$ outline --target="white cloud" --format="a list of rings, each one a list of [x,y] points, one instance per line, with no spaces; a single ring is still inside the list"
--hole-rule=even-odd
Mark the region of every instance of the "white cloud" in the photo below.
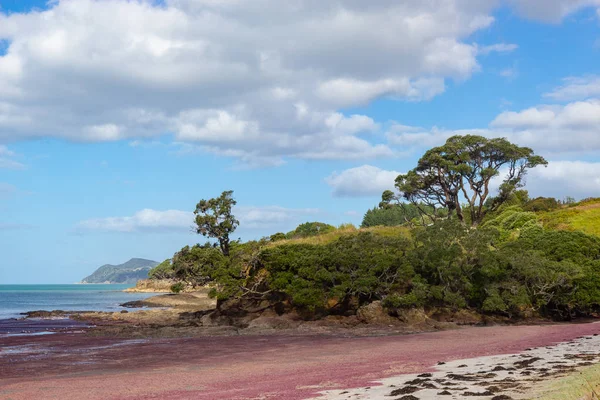
[[[541,105],[516,112],[512,111],[507,111],[500,114],[491,122],[489,127],[476,129],[453,130],[434,128],[429,130],[416,127],[392,127],[387,135],[391,144],[414,150],[443,144],[449,136],[470,134],[488,137],[504,137],[517,144],[533,148],[539,154],[560,154],[564,156],[571,154],[597,154],[600,150],[600,100],[591,99],[586,101],[575,102],[564,105]]]
[[[15,153],[7,148],[6,146],[0,145],[0,169],[24,169],[25,165],[15,160],[14,159]]]
[[[598,196],[600,193],[600,162],[568,161],[554,161],[549,163],[548,168],[538,168],[532,172],[532,177],[540,178],[548,183],[545,187],[553,187],[556,183],[568,189],[564,192],[569,194],[569,190],[580,195],[585,192],[585,196]]]
[[[364,105],[379,97],[406,98],[404,99],[417,101],[424,100],[428,100],[444,92],[445,88],[444,79],[436,78],[431,79],[419,79],[412,81],[407,79],[399,80],[389,79],[373,81],[368,82],[364,81],[345,79],[337,79],[321,83],[317,90],[317,93],[319,97],[335,106],[349,106]]]
[[[240,222],[240,229],[250,229],[254,230],[261,229],[270,229],[282,231],[287,231],[293,228],[303,221],[303,219],[318,215],[322,212],[317,209],[292,209],[275,206],[267,206],[265,207],[236,207],[235,214]]]
[[[493,2],[468,2],[445,0],[441,3],[379,1],[318,2],[311,0],[284,2],[276,0],[199,1],[167,0],[162,6],[146,0],[66,1],[50,2],[50,10],[0,15],[0,39],[10,43],[5,55],[0,57],[0,142],[50,136],[76,141],[147,140],[172,132],[179,141],[193,142],[204,150],[233,156],[249,164],[281,164],[286,158],[357,159],[390,156],[393,152],[384,145],[372,145],[369,140],[353,137],[360,131],[327,124],[339,107],[363,104],[382,96],[413,101],[428,99],[444,91],[446,79],[467,79],[477,68],[477,45],[464,42],[471,34],[492,24]],[[360,116],[363,130],[372,131],[365,116]],[[299,113],[298,104],[303,104],[305,113]]]
[[[590,75],[591,76],[579,77],[571,77],[564,79],[564,84],[543,96],[560,101],[568,101],[585,99],[595,97],[600,97],[600,76]]]
[[[191,212],[176,210],[161,211],[150,209],[145,209],[135,213],[131,216],[99,218],[80,221],[74,229],[79,233],[100,232],[142,233],[171,232],[189,233],[193,231],[195,215]],[[235,207],[234,213],[240,222],[240,230],[273,229],[285,230],[293,228],[304,218],[320,214],[319,209],[292,209],[275,206],[265,207]]]
[[[49,136],[76,141],[153,140],[166,133],[203,150],[235,158],[247,166],[279,165],[291,158],[320,159],[364,159],[394,156],[392,148],[357,136],[374,130],[376,124],[367,116],[345,116],[342,124],[329,124],[342,107],[362,105],[381,97],[410,101],[428,100],[444,91],[448,80],[466,80],[480,68],[476,57],[491,52],[514,51],[515,44],[499,43],[484,47],[468,42],[476,32],[491,26],[498,0],[376,1],[254,0],[167,0],[160,2],[145,0],[59,0],[49,2],[50,10],[25,13],[0,14],[0,39],[9,44],[5,54],[0,57],[0,143]],[[539,8],[552,18],[561,17],[596,1],[551,0],[545,7],[546,0],[513,1],[516,8],[525,15],[536,17]]]
[[[76,230],[80,232],[90,232],[94,231],[101,232],[152,232],[187,231],[191,231],[194,219],[194,213],[177,210],[160,211],[149,209],[145,209],[135,213],[133,216],[121,217],[112,217],[91,219],[83,221],[77,224]]]
[[[535,197],[540,196],[562,198],[569,196],[579,199],[590,197],[598,197],[600,194],[600,162],[570,161],[550,160],[547,167],[540,167],[536,168],[529,173],[526,179],[527,184],[526,189],[530,191],[530,196]]]
[[[499,43],[493,45],[483,46],[478,48],[478,53],[485,55],[489,54],[493,52],[502,53],[510,53],[518,49],[518,45],[516,44]]]
[[[492,121],[491,126],[496,127],[507,127],[511,128],[528,127],[541,127],[546,126],[556,118],[555,112],[550,109],[541,109],[534,107],[535,108],[530,108],[520,112],[514,112],[510,111],[504,112],[498,116]]]
[[[592,6],[600,6],[600,0],[509,0],[509,3],[514,6],[519,14],[527,18],[552,23],[558,23],[565,17],[584,8]]]
[[[363,166],[345,170],[339,173],[335,172],[325,179],[326,183],[333,188],[332,194],[337,197],[379,196],[385,190],[393,190],[395,179],[401,172],[384,170],[370,165],[363,165]]]

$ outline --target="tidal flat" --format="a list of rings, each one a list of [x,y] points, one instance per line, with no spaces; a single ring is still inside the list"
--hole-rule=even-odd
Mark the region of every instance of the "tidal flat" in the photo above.
[[[522,326],[469,327],[443,331],[408,334],[390,334],[378,336],[354,336],[350,334],[283,331],[267,335],[236,334],[165,338],[123,338],[80,333],[59,333],[43,336],[0,336],[0,399],[81,399],[84,392],[87,399],[254,399],[263,398],[296,400],[339,395],[343,392],[361,388],[381,392],[386,396],[365,398],[397,398],[388,396],[391,391],[385,384],[401,389],[406,382],[389,383],[388,379],[402,375],[439,374],[469,375],[473,367],[487,369],[483,366],[459,367],[469,362],[456,361],[503,355],[517,355],[508,359],[512,363],[539,357],[538,352],[550,351],[546,347],[567,349],[575,354],[587,354],[600,332],[600,323],[554,324]],[[537,375],[546,366],[532,364],[518,370],[519,374],[534,367]],[[416,391],[408,396],[421,399]],[[450,398],[460,398],[462,392]],[[584,363],[590,360],[575,360]]]

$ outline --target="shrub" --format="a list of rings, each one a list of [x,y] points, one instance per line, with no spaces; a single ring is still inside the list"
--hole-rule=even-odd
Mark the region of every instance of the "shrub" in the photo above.
[[[359,303],[382,299],[395,285],[409,281],[413,271],[406,263],[405,255],[410,246],[410,241],[401,237],[381,237],[369,232],[361,232],[354,235],[346,235],[326,245],[300,244],[288,244],[266,249],[260,253],[260,259],[269,277],[269,287],[289,297],[293,305],[313,312],[326,308],[329,300],[336,300],[340,304],[346,304],[353,298],[359,299]]]
[[[308,222],[300,225],[293,231],[290,232],[285,236],[289,239],[310,237],[319,235],[334,231],[337,229],[334,226],[327,224],[319,222]]]
[[[275,242],[279,241],[284,240],[287,238],[286,234],[280,232],[270,236],[269,238],[271,242]]]
[[[555,210],[561,208],[561,202],[554,198],[539,197],[526,203],[523,208],[526,211],[538,212],[549,211]]]
[[[171,289],[171,292],[175,293],[179,293],[184,290],[186,285],[182,282],[178,282],[174,284],[173,284],[170,289]]]

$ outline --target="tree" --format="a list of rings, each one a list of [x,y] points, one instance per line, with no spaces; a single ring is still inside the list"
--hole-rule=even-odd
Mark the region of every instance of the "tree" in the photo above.
[[[315,236],[323,234],[334,231],[336,228],[333,226],[325,223],[319,222],[307,222],[298,226],[294,231],[288,232],[287,237],[291,239],[298,238],[303,238]]]
[[[229,256],[230,244],[230,236],[235,230],[239,226],[239,222],[232,213],[232,207],[238,203],[232,197],[233,191],[224,191],[219,197],[207,200],[202,200],[198,203],[195,212],[196,233],[200,234],[206,237],[217,239],[223,255]]]
[[[396,226],[410,223],[414,218],[418,218],[420,215],[419,211],[416,206],[409,204],[393,204],[382,202],[380,206],[368,210],[365,214],[362,221],[361,227],[365,228],[375,226]]]
[[[535,155],[532,149],[515,145],[503,138],[488,139],[480,136],[467,135],[450,137],[443,146],[433,148],[426,152],[418,162],[417,166],[406,174],[397,176],[396,187],[401,193],[397,200],[402,199],[418,207],[419,211],[433,219],[439,218],[439,209],[446,209],[448,218],[456,217],[463,223],[469,223],[474,226],[479,224],[485,215],[486,210],[484,206],[490,194],[490,184],[493,178],[499,175],[502,168],[508,171],[500,186],[499,194],[492,203],[491,208],[495,209],[508,200],[515,191],[524,186],[524,179],[528,170],[539,165],[548,165],[543,157]],[[384,194],[384,200],[392,200],[387,190]],[[465,207],[460,202],[466,202]]]

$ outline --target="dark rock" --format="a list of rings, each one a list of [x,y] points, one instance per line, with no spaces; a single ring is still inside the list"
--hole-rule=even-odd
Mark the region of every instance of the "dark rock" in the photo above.
[[[395,396],[403,394],[409,394],[422,390],[421,388],[414,386],[405,386],[405,387],[398,389],[392,391],[389,395],[390,396]]]

